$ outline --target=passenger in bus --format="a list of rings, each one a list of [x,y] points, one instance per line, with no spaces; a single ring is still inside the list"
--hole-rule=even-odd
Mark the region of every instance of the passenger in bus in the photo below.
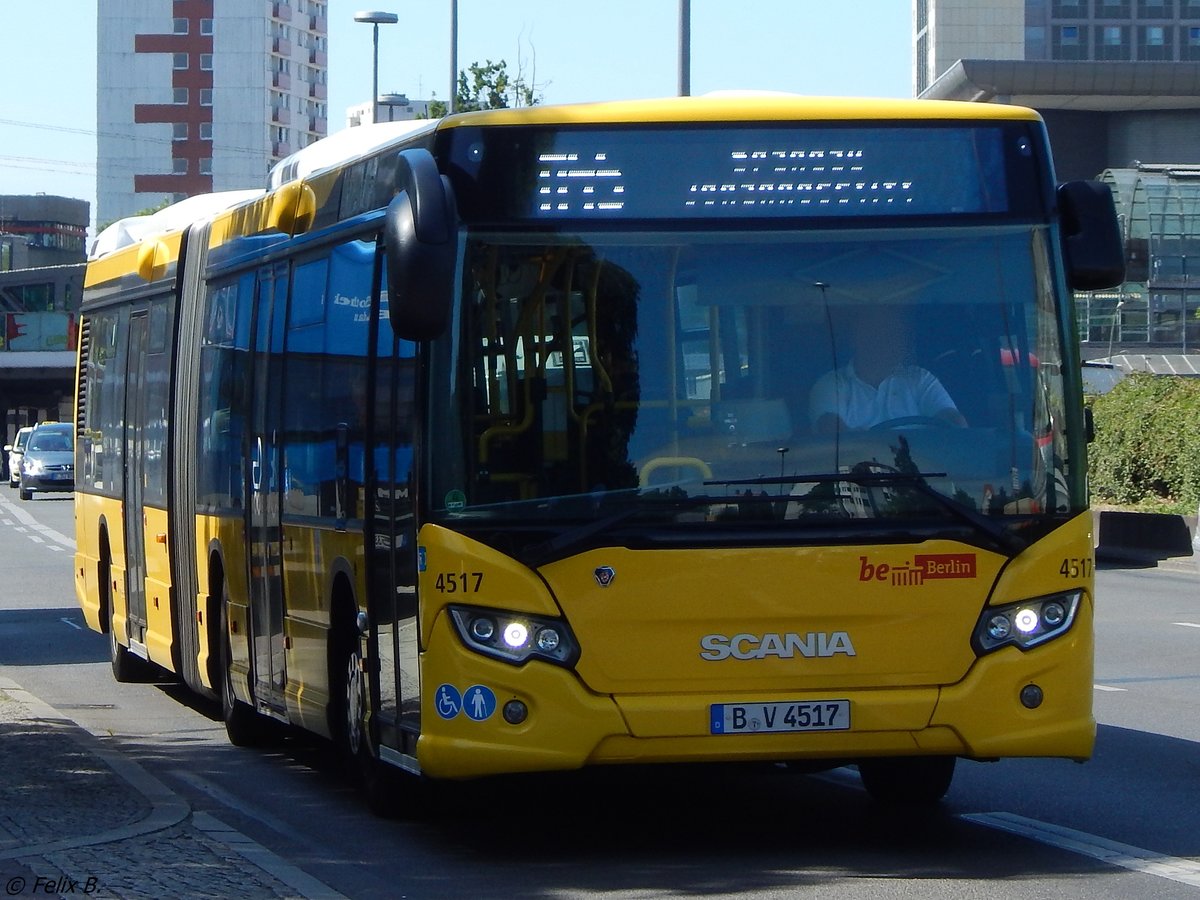
[[[864,430],[896,424],[941,424],[965,428],[967,422],[941,382],[928,370],[910,362],[910,329],[897,305],[854,309],[848,326],[850,337],[850,358],[845,364],[826,373],[812,387],[809,404],[810,420],[818,433],[832,433],[839,430]]]

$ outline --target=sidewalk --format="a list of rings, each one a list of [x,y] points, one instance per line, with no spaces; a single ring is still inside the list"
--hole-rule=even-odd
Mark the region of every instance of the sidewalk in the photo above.
[[[0,676],[0,877],[6,897],[189,898],[338,898],[342,896],[205,812],[194,812],[185,801],[148,772],[11,681]]]

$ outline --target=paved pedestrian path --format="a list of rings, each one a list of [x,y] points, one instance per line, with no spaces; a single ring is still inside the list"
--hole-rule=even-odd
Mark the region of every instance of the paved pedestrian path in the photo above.
[[[337,898],[341,895],[207,813],[192,810],[188,803],[147,771],[99,737],[88,732],[11,681],[0,676],[0,879],[5,897],[180,898]]]

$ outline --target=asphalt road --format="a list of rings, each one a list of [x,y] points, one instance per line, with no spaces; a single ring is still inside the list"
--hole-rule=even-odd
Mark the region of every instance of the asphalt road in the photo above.
[[[774,766],[605,771],[473,782],[442,792],[435,814],[418,822],[373,818],[333,755],[320,742],[291,737],[266,750],[235,749],[227,743],[216,711],[168,682],[120,685],[110,679],[105,638],[83,628],[71,581],[73,520],[71,500],[49,496],[23,504],[0,486],[0,556],[5,585],[0,597],[0,672],[96,733],[115,735],[121,748],[199,811],[208,811],[346,896],[465,897],[791,897],[812,892],[835,898],[932,897],[1163,897],[1200,897],[1200,577],[1193,568],[1099,569],[1095,711],[1101,724],[1095,758],[1084,765],[1050,760],[1008,760],[992,764],[961,762],[946,803],[933,813],[895,812],[873,805],[848,769],[809,777]]]

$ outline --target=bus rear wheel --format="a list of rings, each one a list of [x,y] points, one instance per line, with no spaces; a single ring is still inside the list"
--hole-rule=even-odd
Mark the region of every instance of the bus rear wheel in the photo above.
[[[948,791],[954,774],[956,757],[943,757],[882,758],[861,760],[857,765],[863,785],[872,798],[879,802],[900,805],[930,805],[939,802]]]

